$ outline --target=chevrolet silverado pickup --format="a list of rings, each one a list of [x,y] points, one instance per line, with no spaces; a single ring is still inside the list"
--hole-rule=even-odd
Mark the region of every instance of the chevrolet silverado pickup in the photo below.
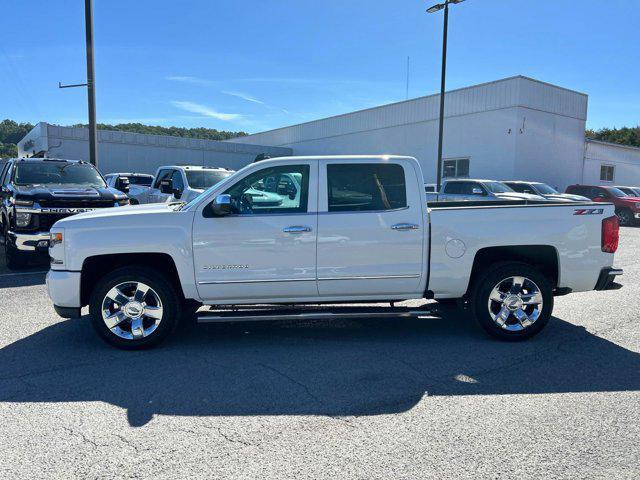
[[[0,224],[2,235],[0,241],[4,246],[6,266],[11,269],[19,268],[25,265],[30,257],[41,254],[47,255],[49,243],[49,229],[56,221],[71,215],[92,210],[125,205],[129,203],[127,196],[117,190],[108,187],[99,172],[89,163],[69,160],[21,158],[9,160],[0,171]]]
[[[281,157],[252,164],[226,178],[188,203],[133,206],[81,214],[57,222],[52,230],[50,246],[51,268],[47,276],[48,292],[60,317],[79,317],[81,308],[88,305],[91,322],[100,337],[119,348],[132,349],[154,346],[170,335],[185,313],[200,305],[223,310],[216,314],[204,312],[199,321],[229,321],[255,319],[365,317],[385,315],[378,303],[390,302],[386,315],[416,316],[420,313],[393,304],[408,299],[464,299],[484,330],[501,340],[527,339],[542,330],[551,316],[555,295],[619,287],[613,280],[623,272],[613,267],[619,228],[612,204],[535,201],[439,202],[428,207],[420,165],[414,158],[394,156]],[[254,202],[255,193],[285,182],[279,202]],[[334,303],[351,307],[326,307]]]

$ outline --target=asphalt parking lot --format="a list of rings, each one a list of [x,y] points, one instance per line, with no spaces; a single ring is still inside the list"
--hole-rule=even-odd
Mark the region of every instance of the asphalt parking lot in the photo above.
[[[325,478],[402,479],[455,477],[464,478],[638,478],[640,474],[640,301],[640,229],[625,228],[616,264],[625,270],[622,290],[576,294],[557,299],[554,317],[544,332],[529,342],[514,344],[500,343],[485,337],[462,311],[443,309],[441,315],[422,320],[246,324],[203,326],[188,329],[164,347],[149,352],[122,352],[104,345],[93,332],[86,318],[65,321],[56,316],[46,295],[42,265],[14,276],[0,265],[0,478]]]

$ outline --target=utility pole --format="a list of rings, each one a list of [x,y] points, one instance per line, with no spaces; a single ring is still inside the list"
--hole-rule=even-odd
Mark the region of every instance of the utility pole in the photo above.
[[[95,98],[95,85],[94,62],[93,20],[93,0],[85,0],[86,59],[87,65],[87,83],[88,105],[89,129],[89,139],[90,161],[94,166],[98,167],[97,134]]]
[[[93,0],[85,0],[85,22],[86,44],[87,82],[82,84],[78,84],[64,85],[59,82],[59,88],[64,88],[87,87],[88,105],[89,145],[89,153],[90,161],[94,166],[98,167],[98,150],[95,100],[95,87],[93,35]]]

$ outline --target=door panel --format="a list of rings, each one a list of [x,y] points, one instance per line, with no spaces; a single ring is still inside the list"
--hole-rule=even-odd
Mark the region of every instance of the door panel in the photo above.
[[[270,191],[268,186],[274,177],[269,171],[259,182],[253,176],[258,171],[273,170],[273,167],[252,170],[225,191],[234,198],[239,190],[243,196],[234,200],[242,203],[236,213],[228,216],[207,218],[198,211],[194,220],[193,234],[195,275],[200,296],[206,301],[275,299],[316,298],[318,294],[316,276],[317,214],[317,163],[297,162],[290,167],[292,171],[304,165],[306,177],[296,192],[289,190],[285,192]],[[239,188],[245,180],[251,185]]]
[[[320,163],[320,185],[329,185],[320,191],[320,211],[318,217],[318,288],[320,296],[391,295],[419,292],[423,285],[424,247],[425,228],[422,186],[415,182],[416,174],[410,162],[397,160],[406,183],[406,201],[401,199],[395,204],[391,201],[398,194],[398,185],[394,183],[395,173],[389,174],[370,167],[389,166],[385,164],[367,164],[366,161],[349,160],[363,170],[354,169],[353,174],[333,182],[331,171],[327,172],[329,165],[345,164],[345,160],[325,160]],[[376,197],[372,201],[366,197]],[[338,194],[329,193],[331,189]]]

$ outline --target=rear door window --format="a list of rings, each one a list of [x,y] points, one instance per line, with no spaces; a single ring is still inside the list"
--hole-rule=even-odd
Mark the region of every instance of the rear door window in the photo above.
[[[406,181],[403,167],[398,164],[372,164],[355,163],[351,164],[327,164],[328,208],[329,212],[362,211],[383,211],[407,207],[406,188]]]

